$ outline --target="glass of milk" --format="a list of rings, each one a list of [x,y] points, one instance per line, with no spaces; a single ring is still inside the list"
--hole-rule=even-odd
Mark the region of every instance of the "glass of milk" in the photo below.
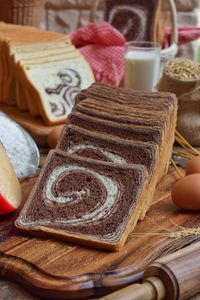
[[[125,48],[125,76],[124,80],[125,88],[131,88],[136,90],[149,91],[153,91],[158,83],[160,71],[160,54],[161,48],[159,43],[149,42],[127,42]]]

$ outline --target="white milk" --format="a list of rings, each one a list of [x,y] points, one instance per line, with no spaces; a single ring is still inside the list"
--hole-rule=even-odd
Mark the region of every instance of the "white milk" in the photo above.
[[[125,55],[125,87],[128,88],[132,88],[138,90],[153,91],[157,83],[159,78],[160,64],[160,55],[158,51],[153,50],[148,52],[149,51],[144,51],[140,50],[142,51],[128,51]]]

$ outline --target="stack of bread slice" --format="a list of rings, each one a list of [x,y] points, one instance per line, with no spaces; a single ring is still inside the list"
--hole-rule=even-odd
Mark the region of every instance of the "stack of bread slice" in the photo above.
[[[128,235],[134,228],[139,219],[144,218],[151,204],[157,183],[167,171],[168,165],[172,150],[176,122],[177,102],[175,95],[168,93],[148,93],[116,88],[102,84],[95,83],[87,89],[82,91],[77,95],[75,107],[69,117],[68,123],[63,128],[56,150],[50,153],[42,172],[30,197],[16,222],[17,227],[35,234],[48,235],[100,248],[118,251],[125,242]]]
[[[63,34],[52,32],[45,32],[32,27],[0,23],[0,103],[12,106],[17,106],[20,111],[29,111],[32,116],[38,117],[42,117],[47,125],[62,123],[66,121],[67,115],[71,112],[74,102],[74,98],[81,89],[87,88],[94,80],[93,74],[89,65],[81,54],[71,43],[69,37]]]
[[[146,195],[146,202],[140,216],[140,220],[144,218],[151,204],[153,197],[156,185],[163,176],[167,172],[173,144],[176,125],[177,111],[177,101],[176,96],[170,93],[144,92],[136,91],[120,88],[116,88],[95,82],[90,88],[83,90],[77,95],[76,102],[76,106],[69,118],[71,124],[80,127],[89,131],[95,131],[102,134],[115,136],[118,139],[123,139],[125,143],[130,140],[135,143],[139,141],[154,146],[153,156],[154,169],[150,173],[150,180],[148,190],[148,195]],[[63,140],[67,140],[67,137],[63,137]],[[68,149],[63,148],[62,150]]]

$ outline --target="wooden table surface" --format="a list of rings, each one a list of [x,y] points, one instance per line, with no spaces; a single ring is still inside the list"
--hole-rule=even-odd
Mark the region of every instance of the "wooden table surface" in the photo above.
[[[29,293],[23,288],[18,285],[7,281],[1,280],[0,281],[0,300],[23,300],[37,300],[41,299],[37,297],[32,295]],[[41,166],[42,166],[46,157],[46,154],[42,154],[41,157]],[[195,300],[200,300],[200,294],[190,299]],[[166,192],[167,191],[163,191],[161,193],[162,199]]]

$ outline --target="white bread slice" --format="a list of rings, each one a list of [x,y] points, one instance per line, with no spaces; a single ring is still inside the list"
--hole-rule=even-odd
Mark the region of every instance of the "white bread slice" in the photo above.
[[[14,69],[14,81],[16,84],[16,97],[17,105],[20,110],[25,111],[30,110],[31,114],[35,116],[39,116],[39,111],[35,105],[31,105],[31,109],[29,104],[28,103],[28,99],[31,100],[30,96],[29,96],[27,91],[25,91],[25,83],[20,80],[20,75],[21,73],[19,69],[23,63],[30,63],[31,56],[33,55],[34,59],[32,58],[31,62],[36,63],[38,59],[40,61],[37,63],[45,61],[45,60],[50,61],[60,58],[60,57],[62,53],[64,58],[65,57],[70,58],[73,57],[76,52],[75,48],[73,46],[67,47],[66,48],[66,52],[63,54],[63,48],[61,48],[62,52],[60,53],[53,49],[44,52],[46,56],[41,56],[43,57],[37,56],[42,54],[43,52],[36,52],[30,54],[30,52],[26,52],[25,55],[26,59],[20,62],[20,58],[24,57],[24,53],[17,54],[11,56],[11,67],[13,71]],[[28,59],[29,56],[29,61]]]
[[[44,58],[39,62],[37,61],[34,63],[29,64],[21,61],[15,66],[18,67],[17,77],[19,78],[19,85],[20,95],[21,93],[25,95],[22,99],[23,103],[19,103],[19,99],[18,98],[18,102],[20,106],[24,105],[24,99],[26,99],[26,104],[28,107],[28,109],[33,116],[41,116],[40,110],[37,104],[37,99],[36,101],[33,94],[31,91],[29,83],[24,75],[28,69],[38,68],[42,67],[46,68],[48,65],[53,67],[54,66],[61,61],[62,61],[63,65],[69,60],[75,59],[79,59],[80,55],[78,51],[74,52],[72,52],[67,55],[68,54],[66,54],[62,56],[60,55],[55,58],[53,57],[48,57]]]
[[[53,41],[44,42],[28,43],[13,42],[11,41],[9,42],[11,54],[20,53],[24,53],[33,52],[37,51],[38,52],[46,50],[57,49],[65,48],[72,45],[70,40],[69,40],[67,36],[66,35],[64,39],[56,39]]]
[[[0,215],[8,213],[13,211],[17,209],[19,206],[21,202],[21,190],[20,185],[14,170],[2,144],[0,142]]]
[[[59,54],[42,56],[43,57],[38,57],[28,60],[30,59],[21,59],[19,62],[20,65],[23,66],[33,67],[44,63],[49,63],[61,60],[66,60],[70,59],[74,57],[80,57],[80,53],[79,50],[73,49],[72,49],[68,52],[63,52]]]
[[[10,62],[10,55],[11,53],[9,45],[6,41],[4,44],[4,46],[5,48],[3,61],[5,62],[4,71],[4,82],[3,87],[4,85],[4,91],[2,99],[3,99],[2,102],[7,104],[8,105],[16,105],[16,102],[15,97],[16,99],[15,92],[15,79],[14,81],[12,76],[13,70],[13,66],[12,57]],[[75,48],[68,43],[66,44],[66,43],[64,44],[68,50],[68,45],[70,46],[70,50],[72,46],[75,50]]]
[[[35,60],[42,58],[52,57],[54,56],[67,54],[71,52],[75,51],[75,47],[71,45],[69,46],[56,49],[48,49],[41,51],[27,52],[16,53],[14,54],[14,58],[16,63],[19,61],[31,61],[35,62]]]
[[[91,85],[94,81],[94,77],[89,65],[83,57],[80,54],[79,57],[43,64],[33,65],[26,65],[23,69],[23,80],[29,83],[31,96],[36,100],[35,104],[39,109],[41,115],[47,125],[58,124],[65,122],[68,114],[71,112],[73,105],[75,95],[81,90]]]
[[[4,75],[6,78],[4,84],[4,97],[3,95],[4,102],[8,105],[18,105],[18,106],[22,111],[26,111],[28,110],[28,106],[25,99],[27,97],[23,91],[21,94],[19,84],[20,86],[22,85],[18,82],[19,80],[19,76],[18,65],[17,67],[15,56],[11,55],[8,60],[8,54],[7,54],[5,59],[7,63],[5,67]],[[72,51],[76,52],[75,47],[71,46],[68,47],[66,47],[66,52],[63,52],[63,47],[61,53],[57,53],[50,55],[50,54],[52,50],[49,50],[49,55],[44,56],[40,57],[38,57],[38,63],[40,63],[46,60],[46,61],[50,61],[55,60],[58,55],[60,59],[61,54],[63,54],[63,58],[68,56],[69,53],[69,58],[73,57],[73,53]],[[36,106],[35,108],[33,105],[34,109],[33,115],[37,116],[39,115],[38,110],[36,112]],[[32,60],[29,61],[28,59],[23,61],[29,63],[34,63],[34,61]],[[7,48],[7,46],[5,43],[5,47]],[[19,95],[23,95],[21,96],[19,98]],[[52,51],[56,51],[58,50],[54,50]],[[37,58],[33,59],[37,60]],[[7,51],[8,53],[8,48]],[[41,56],[41,51],[40,54]],[[14,78],[13,76],[14,73]]]

